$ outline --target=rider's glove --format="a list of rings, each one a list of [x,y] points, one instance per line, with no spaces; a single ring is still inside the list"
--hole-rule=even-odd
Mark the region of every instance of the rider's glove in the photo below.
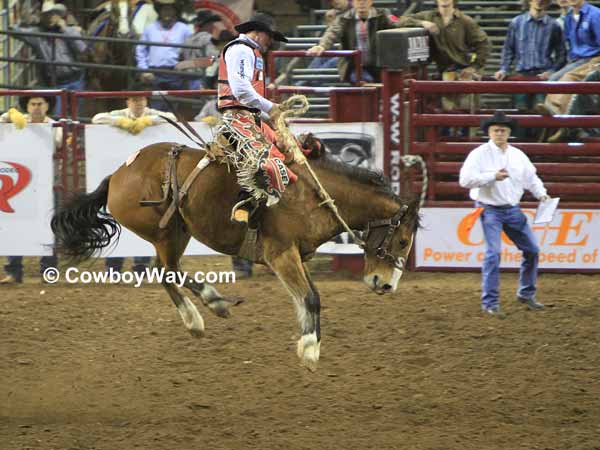
[[[281,110],[279,105],[275,103],[273,103],[273,105],[270,111],[269,112],[269,117],[275,126],[277,125],[277,120],[281,114]]]

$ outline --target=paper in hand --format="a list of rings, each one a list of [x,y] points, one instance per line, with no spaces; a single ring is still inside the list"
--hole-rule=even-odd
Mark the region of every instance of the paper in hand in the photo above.
[[[560,198],[556,198],[552,198],[544,202],[540,202],[538,207],[536,213],[533,223],[536,224],[540,224],[551,223],[560,200]]]

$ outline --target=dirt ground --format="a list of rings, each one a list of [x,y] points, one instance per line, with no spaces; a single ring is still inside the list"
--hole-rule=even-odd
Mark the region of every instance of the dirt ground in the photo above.
[[[221,292],[244,297],[247,301],[234,309],[232,318],[220,319],[196,302],[205,320],[207,337],[195,340],[186,331],[172,303],[159,285],[145,287],[59,284],[48,286],[31,276],[19,287],[0,286],[0,450],[49,449],[62,450],[317,449],[498,450],[600,450],[600,276],[542,274],[538,298],[549,307],[543,312],[528,312],[513,299],[518,275],[511,273],[502,275],[502,304],[509,317],[505,320],[483,316],[479,310],[479,274],[407,273],[395,295],[378,297],[359,281],[323,271],[315,277],[321,293],[323,338],[319,371],[312,373],[301,367],[295,353],[297,330],[292,302],[274,277],[261,268],[255,278],[220,287]],[[229,270],[227,258],[187,258],[183,267],[188,270]],[[315,269],[325,269],[327,261],[316,261]],[[35,260],[28,261],[29,275],[35,271]]]

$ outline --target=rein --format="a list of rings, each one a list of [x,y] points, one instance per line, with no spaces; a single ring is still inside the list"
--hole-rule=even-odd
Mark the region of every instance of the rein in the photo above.
[[[319,205],[319,207],[326,205],[333,213],[336,219],[342,226],[349,235],[361,248],[365,248],[366,244],[363,240],[358,237],[341,216],[334,200],[323,187],[314,171],[312,169],[307,159],[299,149],[296,141],[289,131],[285,119],[289,116],[299,116],[305,113],[308,109],[309,105],[306,96],[302,95],[294,95],[283,102],[280,106],[282,112],[277,121],[277,129],[281,134],[285,142],[287,148],[292,150],[295,162],[305,165],[308,171],[318,187],[318,194],[322,201]]]
[[[365,233],[366,244],[361,248],[366,249],[371,248],[375,250],[375,254],[377,258],[390,262],[398,269],[403,270],[405,261],[404,258],[395,258],[390,252],[389,248],[395,231],[400,225],[408,210],[408,205],[403,205],[397,213],[392,218],[368,222]],[[388,227],[384,231],[385,234],[380,239],[376,239],[384,233],[372,233],[373,231],[384,227]]]

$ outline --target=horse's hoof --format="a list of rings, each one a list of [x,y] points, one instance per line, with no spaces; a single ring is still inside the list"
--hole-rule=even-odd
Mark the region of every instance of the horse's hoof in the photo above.
[[[316,335],[312,333],[307,335],[303,335],[297,343],[297,354],[303,365],[309,370],[314,372],[317,367],[318,361],[320,357],[320,341],[316,341]]]
[[[217,317],[224,318],[229,318],[231,315],[229,308],[231,304],[223,300],[216,300],[209,303],[209,308]]]
[[[237,306],[245,302],[245,301],[243,298],[239,297],[226,297],[221,300],[229,304],[229,306]]]
[[[189,329],[190,334],[195,338],[203,338],[205,334],[204,331],[205,330],[195,329]]]
[[[316,361],[311,361],[303,360],[302,362],[302,366],[311,372],[316,372],[318,367],[318,362]]]

